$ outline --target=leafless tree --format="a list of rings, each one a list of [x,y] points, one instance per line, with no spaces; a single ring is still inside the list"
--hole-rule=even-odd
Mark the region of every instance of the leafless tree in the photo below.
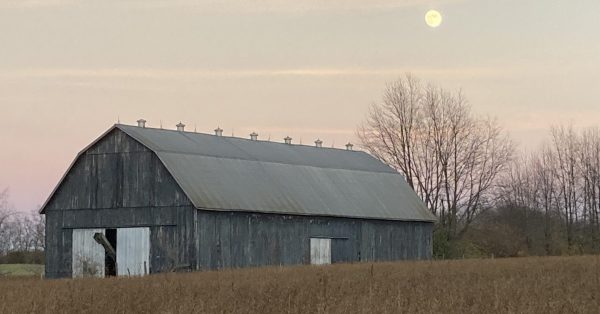
[[[553,253],[552,246],[552,214],[556,207],[553,200],[557,198],[556,183],[554,179],[556,166],[554,154],[549,146],[542,146],[542,147],[537,156],[534,157],[531,170],[533,173],[533,181],[538,193],[536,193],[535,203],[535,207],[541,209],[544,214],[544,242],[545,252],[549,255]]]
[[[8,223],[10,218],[14,213],[10,208],[8,200],[9,200],[9,191],[6,187],[0,194],[0,255],[4,254],[8,251],[9,245],[7,240],[8,232]]]
[[[38,210],[36,210],[31,213],[31,222],[30,227],[31,229],[30,233],[32,238],[32,246],[35,251],[41,251],[45,250],[45,216],[40,214]]]
[[[505,169],[513,154],[513,144],[494,119],[475,117],[461,92],[451,93],[432,85],[424,85],[411,75],[407,76],[388,85],[384,93],[383,101],[372,106],[366,120],[357,130],[357,134],[366,150],[404,175],[409,184],[425,202],[431,211],[439,217],[441,226],[446,228],[450,237],[461,236],[481,211],[492,205],[494,188],[498,175]]]
[[[509,206],[513,208],[523,208],[529,211],[538,211],[544,214],[544,245],[546,254],[570,253],[597,253],[600,248],[598,242],[600,238],[600,130],[596,128],[578,131],[571,126],[554,126],[550,130],[551,140],[550,144],[544,144],[540,150],[533,154],[528,162],[522,161],[512,164],[507,176],[503,180],[503,186],[499,191],[503,202],[498,206]],[[563,239],[569,251],[556,250]]]
[[[579,154],[577,163],[582,185],[580,189],[582,196],[582,218],[583,222],[586,227],[585,233],[589,236],[597,252],[600,230],[600,138],[600,129],[595,128],[582,131],[580,138]]]
[[[511,163],[509,169],[502,178],[500,186],[497,192],[499,196],[496,208],[509,208],[522,211],[518,219],[512,222],[523,230],[528,251],[542,251],[547,255],[555,254],[555,224],[557,215],[563,215],[557,202],[562,202],[562,195],[558,178],[558,162],[553,146],[544,145],[538,150],[531,154],[523,154]],[[543,229],[543,250],[533,250],[529,231]]]
[[[45,240],[45,224],[44,217],[35,211],[28,214],[12,210],[9,204],[9,191],[6,189],[0,193],[0,257],[5,255],[10,252],[35,252],[43,251]]]
[[[8,188],[6,188],[1,192],[0,193],[0,227],[4,221],[10,216],[11,212],[9,209],[8,199],[9,197],[9,192]]]
[[[561,127],[552,127],[551,131],[557,167],[555,173],[556,178],[558,185],[560,199],[556,200],[557,204],[562,204],[567,237],[567,242],[570,248],[573,244],[574,236],[574,225],[578,218],[578,207],[580,199],[579,189],[580,179],[577,172],[577,159],[579,152],[579,142],[576,134],[572,127]]]

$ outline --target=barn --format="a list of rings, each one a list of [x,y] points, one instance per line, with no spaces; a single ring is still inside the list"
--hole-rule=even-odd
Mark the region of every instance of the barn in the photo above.
[[[53,278],[90,276],[139,275],[173,271],[207,270],[275,265],[319,264],[431,258],[434,217],[400,174],[366,153],[352,150],[349,144],[346,149],[325,148],[318,139],[315,146],[292,144],[290,137],[283,143],[259,140],[254,132],[249,139],[224,136],[219,128],[214,135],[186,131],[180,122],[176,130],[149,128],[142,119],[137,126],[114,125],[78,155],[40,210],[46,216],[46,277]]]

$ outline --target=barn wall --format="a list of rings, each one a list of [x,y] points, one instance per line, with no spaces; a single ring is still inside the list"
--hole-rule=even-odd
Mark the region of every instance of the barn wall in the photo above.
[[[48,278],[70,277],[72,269],[72,235],[74,229],[144,227],[150,227],[150,273],[168,271],[175,268],[210,269],[272,265],[310,264],[310,237],[331,238],[331,262],[380,261],[431,258],[433,223],[367,220],[344,218],[314,217],[236,212],[220,212],[196,210],[155,154],[119,130],[114,130],[79,157],[46,207],[46,274]]]
[[[80,228],[105,228],[150,227],[151,235],[151,272],[165,271],[177,267],[194,267],[196,262],[190,258],[195,257],[194,232],[194,217],[195,209],[155,154],[119,130],[114,130],[79,157],[46,207],[46,274],[48,278],[71,277],[72,230]]]
[[[432,223],[422,222],[385,221],[339,218],[291,216],[287,215],[257,214],[234,212],[217,212],[199,211],[197,229],[199,247],[197,251],[198,269],[214,269],[232,267],[246,267],[272,265],[310,264],[310,237],[332,238],[332,262],[353,262],[430,259],[432,252]]]

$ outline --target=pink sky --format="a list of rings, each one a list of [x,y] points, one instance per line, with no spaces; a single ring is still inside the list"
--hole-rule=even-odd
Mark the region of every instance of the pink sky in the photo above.
[[[25,212],[41,205],[77,153],[118,120],[130,125],[143,116],[151,126],[173,128],[181,119],[191,130],[209,133],[219,125],[226,134],[245,137],[254,131],[277,142],[289,134],[295,142],[312,143],[317,137],[325,141],[324,145],[340,147],[349,141],[355,142],[354,129],[363,119],[370,104],[379,100],[386,83],[408,72],[452,91],[462,88],[476,113],[495,116],[523,149],[532,149],[545,139],[550,124],[571,123],[580,127],[600,125],[600,78],[599,3],[595,1],[560,2],[536,1],[473,1],[465,0],[413,1],[296,1],[190,1],[136,0],[92,2],[73,0],[0,2],[0,124],[0,189],[10,187],[12,205]],[[441,11],[445,21],[438,29],[427,28],[423,16],[430,7]]]

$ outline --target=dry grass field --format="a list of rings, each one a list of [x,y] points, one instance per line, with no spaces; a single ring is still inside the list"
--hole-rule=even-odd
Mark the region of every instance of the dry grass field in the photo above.
[[[585,256],[580,257],[520,258],[511,259],[414,262],[343,265],[316,267],[269,268],[182,274],[170,274],[128,279],[123,278],[68,280],[43,280],[31,278],[0,278],[0,313],[263,313],[600,313],[600,257]]]

